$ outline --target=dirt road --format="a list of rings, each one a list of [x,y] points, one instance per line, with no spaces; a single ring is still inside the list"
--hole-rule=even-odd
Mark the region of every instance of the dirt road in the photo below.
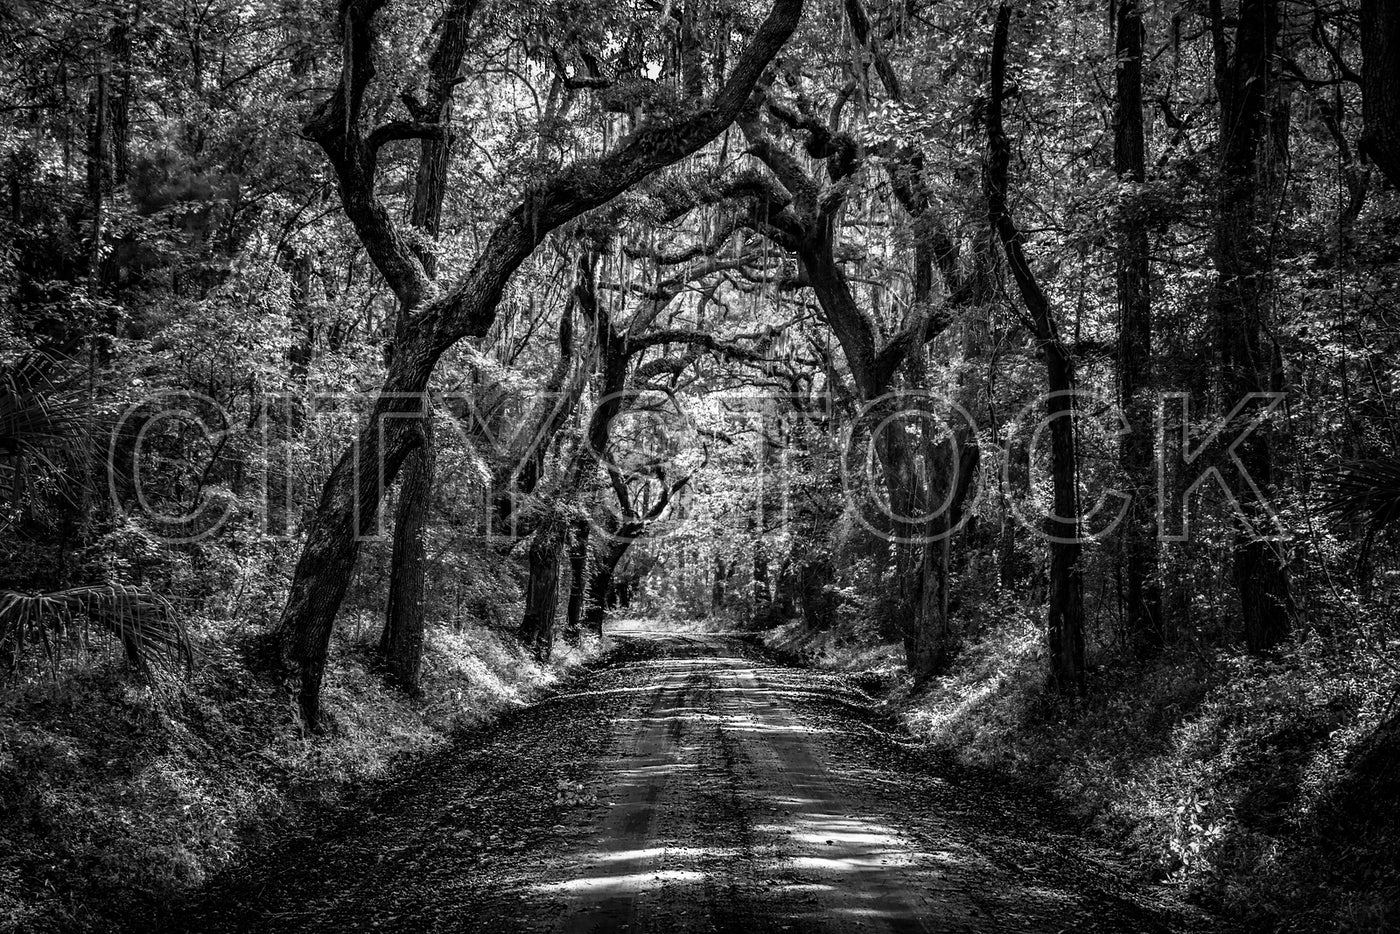
[[[293,841],[212,885],[209,899],[169,930],[661,932],[696,931],[1152,932],[1201,929],[1205,921],[1152,888],[1130,883],[1106,856],[1071,834],[1049,829],[1035,802],[997,790],[988,780],[957,777],[895,735],[837,678],[776,665],[734,640],[712,636],[635,634],[625,638],[620,660],[438,758],[374,800],[351,808],[325,829]]]

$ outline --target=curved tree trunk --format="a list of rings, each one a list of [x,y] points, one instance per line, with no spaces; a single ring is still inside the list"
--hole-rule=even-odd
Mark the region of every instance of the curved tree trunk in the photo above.
[[[411,695],[419,694],[419,676],[426,625],[424,598],[427,572],[426,535],[433,488],[435,456],[431,415],[426,402],[419,450],[411,454],[405,465],[395,523],[385,624],[378,646],[391,681]],[[479,0],[454,0],[443,17],[441,33],[429,64],[428,100],[420,105],[410,102],[416,119],[448,126],[452,109],[452,93],[469,37],[469,26]],[[453,139],[449,131],[421,141],[409,223],[433,242],[438,237]],[[437,277],[437,258],[433,247],[416,242],[411,246],[428,280]],[[417,307],[412,295],[404,294],[400,304],[394,341],[401,340]]]
[[[361,535],[380,506],[384,484],[393,480],[418,439],[394,413],[404,411],[404,397],[423,393],[439,357],[462,338],[485,335],[493,322],[507,281],[550,231],[617,196],[654,172],[691,155],[726,129],[746,104],[759,78],[795,28],[802,12],[802,0],[777,0],[716,94],[682,121],[642,126],[606,157],[574,164],[535,184],[492,230],[471,268],[414,315],[396,348],[380,395],[361,427],[357,440],[344,452],[326,482],[294,575],[276,636],[283,670],[299,680],[299,705],[305,724],[315,729],[331,631],[357,560]],[[362,109],[365,92],[374,75],[375,18],[383,0],[343,3],[343,41],[353,55],[342,72],[342,84],[325,99],[305,128],[321,145],[336,170],[343,207],[373,262],[405,302],[419,308],[429,280],[374,191],[378,151],[364,131]]]
[[[1078,493],[1078,464],[1073,423],[1076,387],[1073,360],[1061,339],[1051,303],[1036,277],[1027,258],[1023,238],[1008,207],[1011,146],[1003,124],[1006,63],[1011,13],[1010,4],[1000,5],[993,38],[990,91],[987,125],[989,155],[985,182],[990,221],[997,234],[1030,319],[1030,324],[1044,358],[1047,394],[1045,402],[1051,440],[1052,514],[1046,518],[1045,533],[1049,541],[1049,592],[1047,624],[1051,687],[1070,694],[1082,690],[1085,664],[1081,553]]]

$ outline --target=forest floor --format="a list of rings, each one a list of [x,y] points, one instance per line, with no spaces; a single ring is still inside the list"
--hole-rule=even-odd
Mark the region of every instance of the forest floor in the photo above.
[[[204,896],[166,931],[719,931],[1162,932],[1212,929],[1211,919],[1173,899],[1168,891],[1135,881],[1113,857],[1054,818],[1049,802],[1001,787],[986,774],[962,773],[909,742],[842,676],[780,665],[741,640],[715,633],[616,631],[614,662],[569,681],[559,692],[436,755],[390,786],[212,880]]]

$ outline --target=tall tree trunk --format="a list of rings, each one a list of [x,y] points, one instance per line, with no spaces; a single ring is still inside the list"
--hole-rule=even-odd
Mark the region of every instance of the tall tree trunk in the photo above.
[[[965,501],[970,493],[981,456],[972,426],[956,425],[951,438],[936,443],[928,430],[921,431],[917,445],[903,432],[893,432],[891,440],[896,442],[889,456],[903,458],[905,472],[913,471],[915,455],[924,465],[925,480],[921,485],[915,476],[906,476],[900,483],[908,486],[897,509],[918,521],[900,524],[911,541],[902,547],[905,569],[902,576],[906,617],[903,621],[906,667],[918,682],[945,671],[957,651],[957,638],[949,611],[950,544],[961,522]],[[917,392],[927,385],[928,377],[923,343],[911,350],[905,366],[910,383]],[[925,271],[915,275],[914,301],[923,305],[931,300],[933,250],[923,250]],[[953,305],[971,305],[986,301],[990,293],[950,280]],[[923,417],[931,419],[938,413],[930,411]]]
[[[570,590],[567,607],[567,631],[569,638],[576,638],[582,627],[584,608],[587,596],[587,569],[591,528],[587,519],[581,518],[573,523],[569,546],[570,569],[571,573]]]
[[[959,431],[956,447],[972,459],[953,456],[954,445],[923,446],[920,454],[931,477],[927,489],[916,489],[912,483],[914,447],[898,436],[903,433],[891,422],[895,434],[883,463],[893,496],[905,497],[904,507],[892,503],[897,511],[910,516],[923,515],[945,501],[949,508],[929,522],[896,529],[897,533],[916,540],[895,547],[901,593],[896,605],[904,635],[907,669],[920,680],[944,668],[955,650],[953,629],[948,614],[948,579],[951,515],[961,513],[961,501],[948,501],[947,496],[966,497],[971,480],[957,472],[977,460],[973,434]],[[933,199],[924,177],[925,159],[914,143],[906,143],[886,167],[893,195],[910,218],[915,235],[912,263],[912,304],[931,313],[935,269],[941,274],[948,293],[938,330],[930,329],[910,350],[906,361],[912,389],[924,388],[923,344],[949,322],[952,309],[973,307],[988,300],[990,290],[981,276],[985,250],[978,249],[974,272],[969,276],[959,262],[960,243],[933,209]],[[877,75],[889,98],[896,103],[904,100],[902,81],[884,52],[862,0],[845,0],[844,7],[852,36],[871,57]],[[891,458],[905,457],[902,463]]]
[[[433,488],[435,455],[433,446],[432,406],[425,390],[418,404],[421,414],[414,428],[419,439],[403,464],[395,515],[390,567],[390,585],[379,649],[392,681],[412,696],[419,688],[418,670],[426,625],[424,596],[427,571],[426,537]]]
[[[1276,390],[1276,350],[1267,337],[1267,319],[1273,282],[1269,232],[1278,194],[1278,176],[1270,157],[1278,141],[1274,133],[1277,37],[1281,26],[1279,0],[1242,0],[1232,52],[1227,52],[1219,0],[1213,0],[1218,89],[1221,102],[1220,179],[1214,249],[1218,275],[1215,292],[1215,323],[1220,354],[1222,410],[1228,413],[1252,393]],[[1240,601],[1244,637],[1251,652],[1263,652],[1287,638],[1291,627],[1289,581],[1283,557],[1276,546],[1255,531],[1269,526],[1264,504],[1251,488],[1232,490],[1242,515],[1233,550],[1233,574]],[[1265,496],[1274,487],[1274,464],[1267,431],[1261,429],[1248,434],[1233,451]],[[1234,431],[1257,412],[1257,405],[1243,409]]]
[[[723,610],[726,604],[726,586],[727,582],[726,563],[722,557],[715,554],[713,564],[711,590],[711,613],[716,614]]]
[[[299,558],[277,636],[284,665],[299,678],[299,703],[304,722],[313,729],[318,725],[320,686],[324,676],[328,647],[335,616],[344,598],[363,537],[371,530],[371,518],[377,511],[383,495],[381,479],[392,479],[417,441],[396,418],[386,418],[396,402],[391,391],[382,395],[355,442],[342,454],[325,485]],[[426,385],[427,371],[422,372],[422,383],[406,382],[407,386]]]
[[[927,440],[915,441],[900,419],[905,415],[876,409],[875,420],[883,426],[875,446],[888,489],[889,505],[894,517],[890,523],[898,593],[893,605],[893,627],[902,634],[907,670],[919,682],[941,671],[951,658],[953,635],[946,613],[947,566],[941,557],[950,526],[946,511],[931,519],[921,521],[947,494],[959,465],[949,463],[948,454]],[[905,365],[912,383],[917,387],[925,377],[922,345],[913,350]],[[922,459],[929,476],[922,485],[916,473],[917,464]],[[902,410],[909,404],[906,397],[898,393],[891,397]]]
[[[88,276],[89,298],[97,298],[102,282],[102,243],[104,235],[105,198],[108,187],[109,169],[107,160],[108,110],[108,91],[109,77],[104,61],[96,77],[91,106],[92,118],[89,135],[87,161],[87,180],[89,201],[92,212]]]
[[[835,226],[829,219],[817,224],[801,246],[799,257],[828,322],[845,353],[860,400],[871,407],[862,415],[862,422],[880,428],[873,448],[888,488],[889,506],[897,517],[888,525],[894,541],[888,542],[896,564],[899,590],[893,603],[894,625],[904,636],[907,669],[920,679],[941,668],[947,658],[949,627],[941,612],[946,607],[944,565],[926,552],[921,539],[944,532],[943,516],[931,523],[907,521],[923,514],[924,493],[915,478],[916,456],[902,417],[892,409],[901,404],[899,393],[890,393],[897,369],[915,354],[921,354],[929,331],[921,328],[878,346],[877,332],[856,301],[843,271],[835,260],[831,239]],[[921,288],[931,287],[931,270],[920,276]],[[926,262],[928,256],[920,251],[915,263]],[[956,466],[944,464],[946,475]]]
[[[596,257],[582,257],[579,263],[580,279],[573,292],[574,297],[562,312],[558,338],[559,360],[547,384],[550,396],[556,394],[574,365],[573,303],[579,301],[592,324],[602,358],[606,398],[613,386],[619,393],[625,381],[626,356],[620,352],[621,340],[612,330],[606,314],[599,311],[593,274]],[[556,502],[576,497],[591,477],[610,434],[614,399],[610,399],[591,416],[587,440],[574,452],[560,487],[553,495]],[[581,362],[574,376],[579,377],[566,396],[567,408],[560,408],[557,403],[536,434],[527,464],[518,474],[507,499],[512,503],[518,495],[530,493],[542,477],[550,441],[581,392],[588,367]],[[577,631],[586,594],[582,578],[587,561],[589,538],[586,518],[568,524],[567,538],[572,576],[567,607],[567,627],[571,634]],[[532,550],[527,567],[527,604],[521,628],[522,639],[531,640],[540,622],[531,615],[539,610],[531,605],[528,594],[545,596],[557,577],[565,533],[560,531],[560,542],[551,559]],[[544,523],[564,521],[556,518],[557,507],[552,505]],[[499,504],[513,513],[515,506],[503,503]],[[535,532],[538,543],[542,527]]]
[[[552,510],[536,529],[528,553],[529,572],[524,617],[518,633],[520,640],[540,661],[547,661],[551,655],[557,611],[560,555],[563,545],[565,523],[557,511]]]
[[[827,556],[821,556],[802,561],[797,572],[800,606],[805,629],[809,632],[829,630],[835,618],[835,597],[826,587],[834,580],[834,571]]]
[[[420,674],[425,634],[426,558],[427,518],[431,499],[434,468],[433,430],[431,413],[427,412],[418,424],[421,440],[408,458],[400,480],[385,623],[378,647],[391,682],[411,696],[420,694]],[[421,403],[428,409],[429,402],[425,397]]]
[[[955,455],[953,444],[930,445],[925,457],[931,472],[929,510],[942,509],[941,514],[927,524],[925,541],[919,544],[919,563],[914,603],[914,623],[905,639],[908,668],[917,681],[943,672],[954,658],[958,643],[949,608],[949,575],[952,532],[961,522],[966,502],[972,488],[980,459],[980,449],[966,432],[958,432]]]
[[[109,80],[108,104],[110,125],[111,182],[118,186],[125,184],[129,176],[130,162],[130,114],[133,83],[132,77],[131,30],[133,25],[122,19],[114,24],[109,34],[109,51],[113,58],[116,71]]]
[[[1121,408],[1131,428],[1120,446],[1119,463],[1132,497],[1121,534],[1126,624],[1130,640],[1137,652],[1147,655],[1161,648],[1165,640],[1158,569],[1158,553],[1153,492],[1156,481],[1151,391],[1153,385],[1151,272],[1148,224],[1130,208],[1122,219],[1117,232],[1116,278],[1119,309],[1118,378]],[[1121,181],[1139,187],[1146,179],[1146,155],[1143,107],[1143,62],[1144,30],[1140,0],[1116,0],[1116,51],[1117,55],[1114,166]],[[1135,188],[1126,204],[1136,205],[1139,193]]]
[[[435,456],[431,406],[425,397],[421,402],[422,422],[417,428],[419,441],[405,462],[399,492],[390,565],[390,585],[379,649],[391,681],[412,696],[419,694],[421,661],[426,626],[427,530],[434,479]],[[415,119],[443,127],[442,133],[421,140],[414,192],[408,222],[421,234],[410,245],[427,281],[437,278],[435,241],[440,231],[440,220],[452,145],[450,126],[452,93],[469,36],[469,27],[478,0],[454,0],[443,16],[439,38],[429,62],[428,101],[420,103],[410,97],[406,99]],[[396,289],[400,301],[395,330],[395,346],[403,340],[420,298],[416,290]]]
[[[757,623],[771,622],[772,595],[769,576],[769,558],[761,527],[753,542],[752,557],[752,618]]]
[[[1361,0],[1361,28],[1363,111],[1365,130],[1361,146],[1363,153],[1378,166],[1393,187],[1400,189],[1400,5],[1393,0]]]
[[[1052,688],[1064,692],[1082,691],[1085,665],[1080,527],[1077,481],[1078,465],[1073,422],[1076,386],[1073,360],[1061,339],[1050,300],[1037,280],[1026,255],[1022,235],[1010,213],[1008,199],[1011,146],[1003,125],[1006,62],[1011,7],[1000,5],[993,40],[990,95],[987,122],[989,149],[986,190],[990,221],[1001,243],[1044,358],[1047,385],[1046,412],[1051,439],[1052,515],[1047,517],[1045,530],[1049,541],[1049,592],[1047,630]]]
[[[614,591],[614,574],[631,541],[614,537],[594,550],[594,566],[588,580],[588,598],[584,619],[586,627],[595,633],[601,634],[609,603]]]

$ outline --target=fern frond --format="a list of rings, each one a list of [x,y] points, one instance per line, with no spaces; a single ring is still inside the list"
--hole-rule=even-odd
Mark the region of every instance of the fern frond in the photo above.
[[[1326,508],[1343,521],[1361,519],[1377,530],[1400,522],[1400,458],[1373,458],[1344,464],[1338,475],[1327,484],[1328,489]]]

